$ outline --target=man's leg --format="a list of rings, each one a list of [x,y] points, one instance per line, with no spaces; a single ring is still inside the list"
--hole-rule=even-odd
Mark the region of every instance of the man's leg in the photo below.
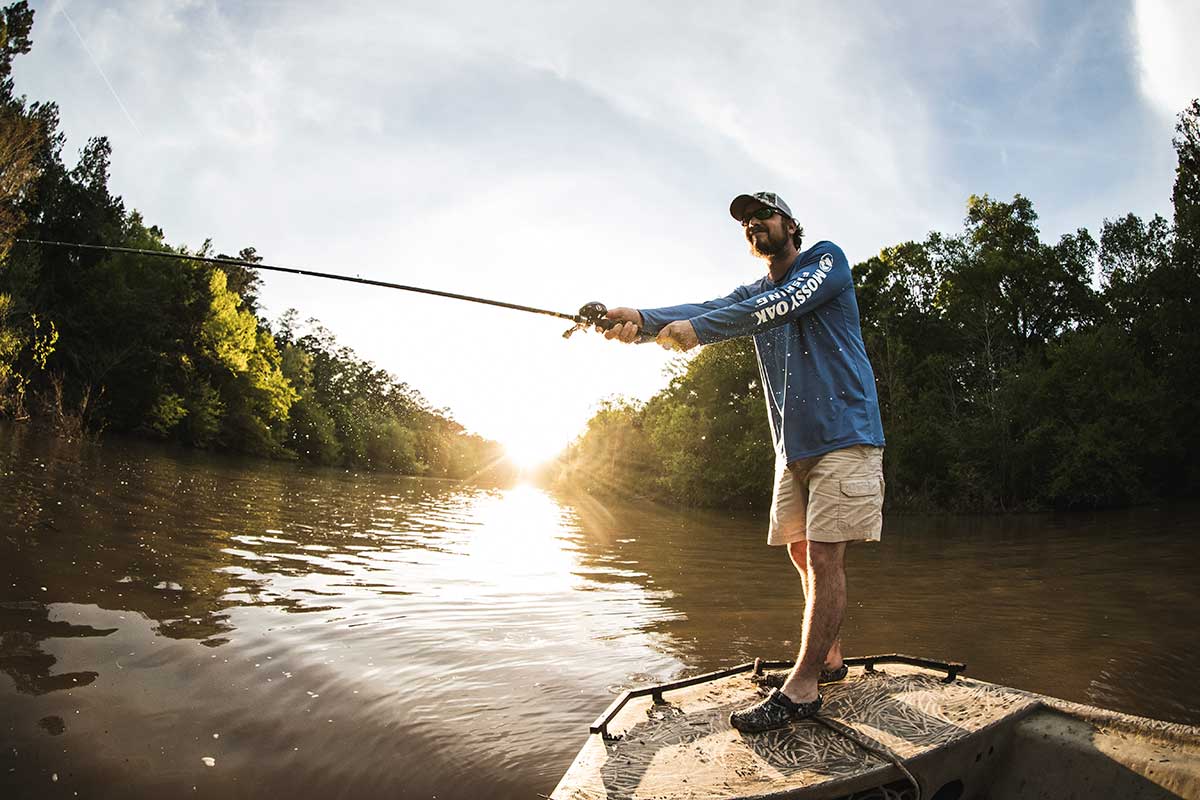
[[[817,698],[819,673],[837,639],[846,604],[846,588],[844,568],[845,542],[831,543],[808,541],[807,546],[806,605],[801,649],[795,665],[782,686],[783,693],[794,702],[808,702]]]
[[[807,579],[809,568],[807,540],[802,540],[788,544],[789,556],[800,577],[802,590],[805,600],[807,609],[809,602]],[[824,658],[823,669],[831,671],[839,669],[843,662],[843,656],[840,635],[834,641]]]
[[[730,725],[745,734],[774,729],[816,714],[821,705],[818,687],[822,665],[834,666],[842,662],[838,634],[846,609],[845,546],[848,540],[879,540],[884,483],[882,475],[882,448],[855,445],[811,459],[799,460],[778,471],[768,539],[769,544],[788,544],[791,559],[801,573],[806,607],[801,647],[796,664],[781,687],[756,704],[730,713]],[[813,537],[838,541],[814,541]]]

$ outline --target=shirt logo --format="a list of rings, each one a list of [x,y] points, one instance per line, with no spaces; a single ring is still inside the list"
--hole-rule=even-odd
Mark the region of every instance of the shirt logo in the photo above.
[[[755,304],[764,307],[752,312],[755,318],[755,324],[760,326],[799,308],[814,295],[828,274],[833,268],[833,258],[826,253],[819,261],[820,269],[814,272],[810,278],[809,273],[803,273],[779,290],[768,293],[755,299]]]

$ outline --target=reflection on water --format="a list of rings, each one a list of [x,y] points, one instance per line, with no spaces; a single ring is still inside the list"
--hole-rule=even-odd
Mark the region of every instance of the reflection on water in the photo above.
[[[586,726],[622,688],[764,657],[789,657],[797,645],[801,604],[799,584],[781,551],[765,547],[762,521],[550,495],[528,486],[505,490],[224,460],[115,440],[103,446],[70,445],[0,426],[0,795],[18,797],[260,796],[287,792],[298,797],[531,797],[551,789],[586,736]],[[843,634],[850,652],[912,652],[964,660],[977,677],[1141,714],[1200,724],[1200,692],[1195,688],[1197,512],[1193,509],[1066,517],[890,519],[882,544],[851,549],[851,606]]]

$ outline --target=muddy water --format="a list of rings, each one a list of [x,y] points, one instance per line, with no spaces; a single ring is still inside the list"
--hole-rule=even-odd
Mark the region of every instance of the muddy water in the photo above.
[[[0,797],[63,797],[532,798],[550,791],[586,737],[587,725],[621,689],[765,657],[788,658],[798,643],[800,587],[781,551],[766,548],[763,520],[552,495],[535,488],[496,489],[223,459],[112,439],[101,445],[72,445],[0,426]],[[1138,714],[1198,724],[1200,507],[1083,515],[1000,517],[891,517],[880,544],[855,546],[849,556],[850,607],[843,634],[848,653],[905,652],[964,660],[972,676]]]

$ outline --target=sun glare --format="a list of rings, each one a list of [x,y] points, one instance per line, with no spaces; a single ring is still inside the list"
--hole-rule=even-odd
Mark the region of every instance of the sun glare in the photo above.
[[[553,459],[567,445],[561,436],[549,436],[545,431],[530,429],[512,435],[503,440],[506,455],[518,468],[527,469],[539,466]]]
[[[531,469],[551,461],[564,450],[577,433],[580,422],[569,418],[559,418],[554,415],[552,408],[541,407],[536,409],[532,408],[526,413],[508,420],[503,430],[497,431],[495,437],[504,447],[507,458],[518,468]]]
[[[519,469],[530,470],[554,460],[579,434],[586,425],[589,414],[586,409],[580,409],[568,404],[548,402],[544,403],[528,403],[515,408],[510,407],[505,417],[489,426],[481,429],[482,433],[503,445],[507,459]]]

